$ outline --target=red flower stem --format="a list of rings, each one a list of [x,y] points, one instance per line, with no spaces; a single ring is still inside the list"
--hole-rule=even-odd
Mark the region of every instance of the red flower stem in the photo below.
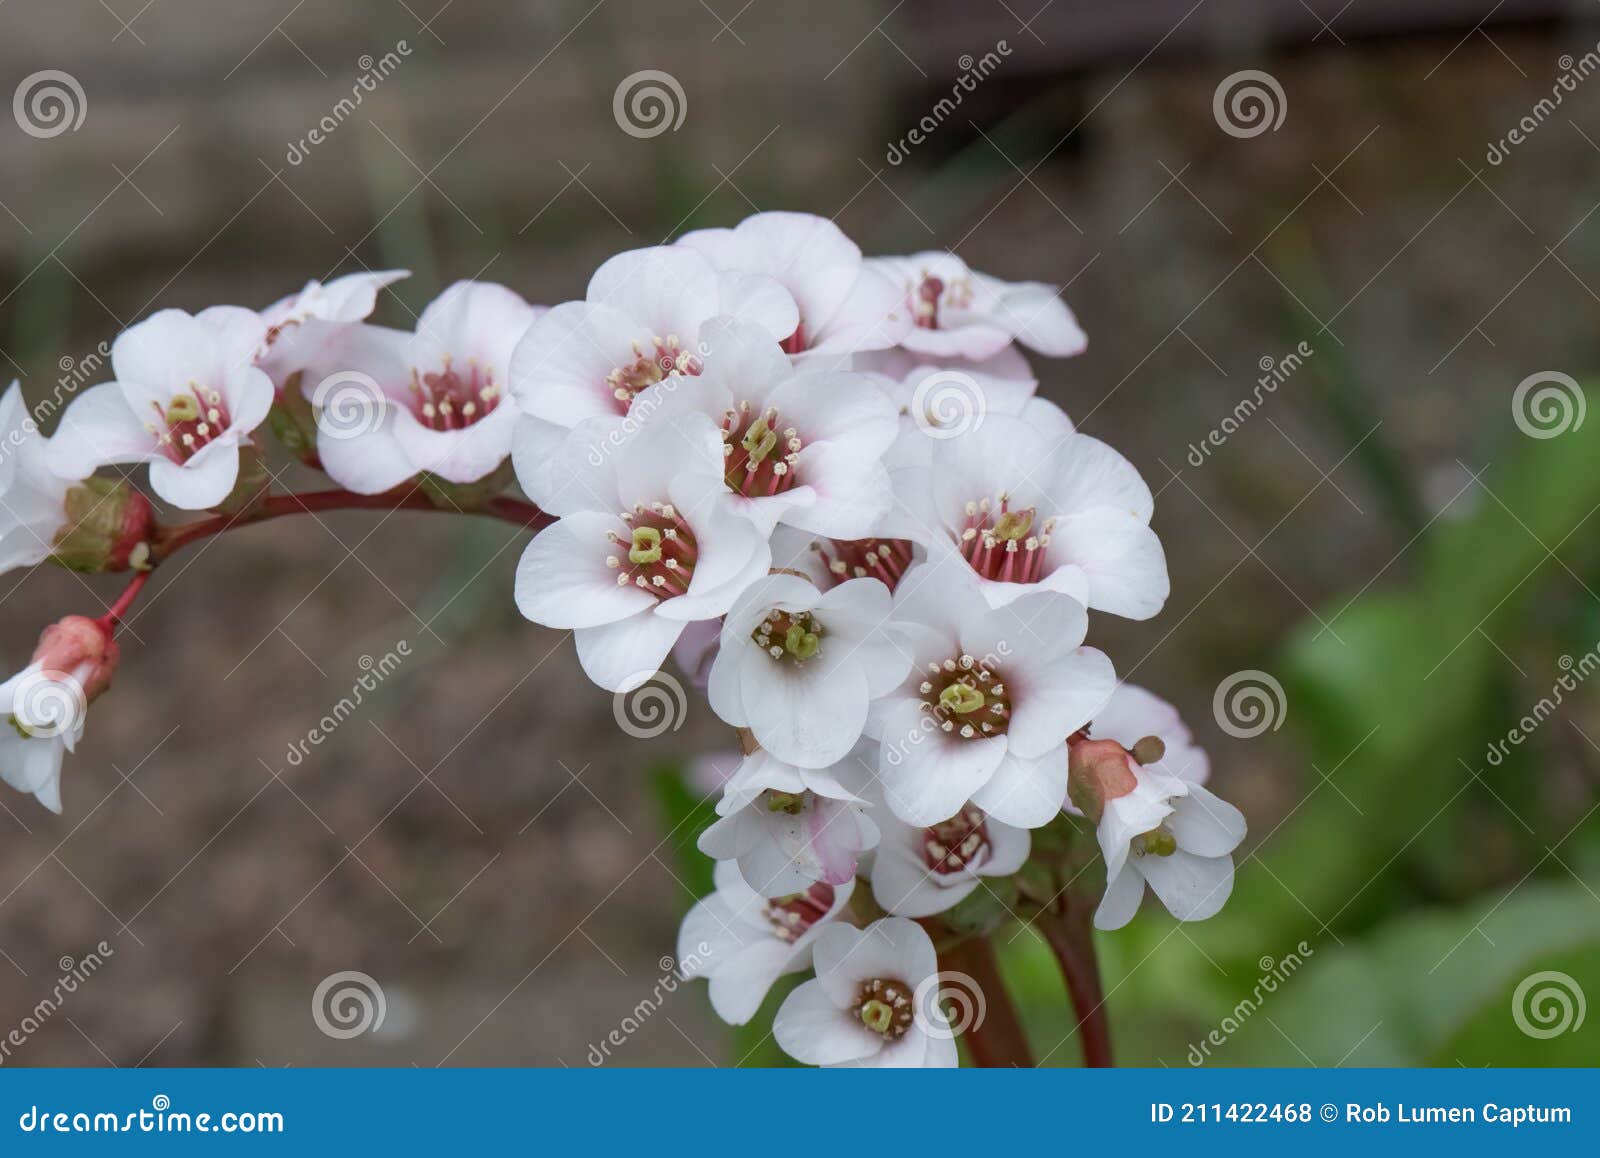
[[[109,633],[114,633],[121,622],[123,617],[135,601],[150,577],[150,571],[141,571],[134,576],[110,608],[97,622]]]
[[[294,494],[270,495],[243,513],[219,515],[160,530],[151,542],[150,564],[159,563],[189,544],[232,529],[288,515],[350,509],[440,511],[485,515],[537,530],[553,520],[532,503],[507,496],[491,498],[485,507],[457,512],[436,506],[426,493],[415,488],[372,495],[364,495],[341,489]]]
[[[1033,1067],[1034,1063],[1022,1025],[1000,973],[993,946],[987,937],[981,936],[968,939],[945,949],[939,956],[941,969],[949,973],[965,974],[977,985],[982,1015],[967,1026],[962,1036],[973,1062],[981,1068]]]
[[[1110,1030],[1093,938],[1091,907],[1070,893],[1062,900],[1060,910],[1048,909],[1038,914],[1037,923],[1058,960],[1076,1015],[1084,1066],[1100,1068],[1114,1066]]]

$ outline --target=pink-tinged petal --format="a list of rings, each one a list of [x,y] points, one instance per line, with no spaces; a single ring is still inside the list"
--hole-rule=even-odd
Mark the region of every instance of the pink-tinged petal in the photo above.
[[[617,584],[618,569],[606,567],[606,557],[617,552],[607,533],[626,536],[627,528],[618,518],[591,512],[578,512],[540,531],[525,549],[516,571],[515,598],[524,617],[548,627],[571,628],[602,626],[655,607],[656,597],[631,585]]]
[[[815,325],[805,353],[807,364],[814,364],[821,369],[831,369],[830,360],[858,352],[884,350],[899,344],[912,329],[912,319],[897,286],[875,270],[862,268],[849,293],[832,313]]]
[[[774,1020],[773,1035],[781,1049],[796,1060],[808,1065],[836,1065],[865,1057],[882,1049],[884,1039],[832,1002],[817,981],[803,983],[785,999]]]
[[[1014,334],[1021,343],[1047,356],[1066,357],[1081,353],[1087,347],[1087,338],[1057,288],[1039,283],[1017,283],[1004,286],[996,307],[990,315],[996,324]]]
[[[683,625],[663,617],[650,609],[611,623],[576,629],[575,636],[577,655],[586,674],[601,688],[617,693],[630,691],[646,682],[658,672],[680,635]]]
[[[1190,784],[1186,796],[1176,800],[1173,814],[1165,821],[1181,849],[1201,857],[1222,857],[1232,853],[1246,835],[1246,821],[1239,809],[1197,784]]]
[[[757,326],[775,341],[781,341],[794,332],[800,322],[800,314],[792,296],[780,283],[770,277],[727,271],[719,274],[719,314]]]
[[[394,415],[393,433],[400,447],[417,471],[427,471],[449,482],[460,484],[475,482],[494,472],[511,452],[514,430],[519,416],[513,404],[507,401],[472,425],[459,429],[438,431],[424,426],[406,409]]]
[[[117,383],[107,383],[90,388],[73,400],[63,415],[55,435],[49,442],[46,458],[50,470],[65,479],[84,479],[102,465],[146,461],[156,456],[156,436],[144,429],[143,423],[130,408],[127,398]]]
[[[976,890],[979,882],[975,876],[960,873],[937,879],[928,869],[920,854],[908,847],[908,839],[920,845],[923,829],[907,829],[902,826],[901,831],[909,837],[880,847],[874,859],[871,879],[874,898],[885,910],[894,915],[912,918],[932,916],[949,910]]]
[[[459,281],[446,288],[423,312],[417,321],[415,363],[422,368],[435,368],[445,355],[458,364],[474,360],[491,372],[494,383],[505,386],[512,353],[538,312],[519,295],[503,286],[487,282]]]
[[[1028,830],[990,818],[986,824],[989,843],[989,854],[977,871],[981,876],[999,877],[1008,876],[1017,871],[1027,860],[1031,847],[1031,837]]]
[[[1170,582],[1163,548],[1154,531],[1131,515],[1106,508],[1098,508],[1057,520],[1048,549],[1050,563],[1070,564],[1082,570],[1088,589],[1088,605],[1094,609],[1135,619],[1148,619],[1160,611],[1170,593]]]
[[[259,314],[252,310],[231,306],[218,306],[205,309],[195,316],[195,320],[211,332],[219,362],[216,370],[223,376],[236,369],[253,366],[255,358],[266,342],[267,326]]]
[[[1230,857],[1207,858],[1194,855],[1181,848],[1169,856],[1147,855],[1139,859],[1137,867],[1165,907],[1179,921],[1207,920],[1221,909],[1231,894],[1234,878],[1234,867]]]
[[[317,441],[318,456],[326,473],[342,487],[360,494],[379,494],[398,486],[415,475],[417,468],[403,451],[393,433],[394,413],[387,410],[377,428],[353,437],[339,437],[325,429],[319,429]]]
[[[614,442],[601,448],[602,457],[614,461],[618,495],[623,508],[628,509],[671,500],[679,506],[681,514],[692,522],[695,517],[708,512],[716,497],[725,494],[723,442],[718,425],[705,413],[680,413],[650,421],[619,420]],[[670,498],[675,482],[686,476],[698,484],[693,490],[694,506],[687,505],[687,500]]]
[[[222,391],[229,407],[229,429],[243,436],[255,430],[267,417],[275,398],[275,391],[271,380],[266,373],[252,366],[235,369],[223,385]]]
[[[962,650],[976,657],[993,657],[992,664],[1002,667],[1010,684],[1016,681],[1012,677],[1046,669],[1081,646],[1087,631],[1087,614],[1081,604],[1056,594],[1033,591],[997,609],[986,609],[982,602],[973,598],[963,602],[969,609],[975,604],[982,610],[964,615],[959,635]]]
[[[626,400],[618,399],[607,379],[614,370],[634,364],[640,351],[652,349],[653,332],[628,314],[609,305],[587,302],[560,304],[537,318],[517,345],[510,361],[511,391],[521,411],[567,429],[590,417],[620,415],[626,408]]]
[[[755,1014],[778,978],[786,973],[796,971],[804,966],[794,960],[798,956],[791,946],[774,938],[768,941],[752,944],[740,954],[722,964],[710,977],[709,994],[713,1009],[724,1022],[731,1025],[745,1025]]]
[[[410,361],[412,335],[402,330],[365,324],[354,324],[341,328],[305,366],[300,381],[301,394],[321,407],[334,391],[350,389],[349,383],[376,385],[377,392],[401,405],[407,405],[412,369]]]
[[[750,401],[753,409],[767,405],[770,394],[793,377],[793,369],[777,341],[761,326],[722,317],[707,323],[699,332],[700,348],[704,351],[703,368],[697,384],[703,390],[710,388],[718,390],[731,401]],[[702,406],[711,405],[709,399],[698,403]]]
[[[1014,676],[1008,671],[1006,676],[1014,705],[1008,729],[1012,751],[1031,758],[1063,745],[1070,734],[1089,723],[1109,699],[1115,686],[1115,675],[1110,659],[1096,649],[1083,647],[1041,668],[1018,670]]]
[[[1153,511],[1153,498],[1148,486],[1134,466],[1118,452],[1100,440],[1081,434],[1075,434],[1061,444],[1057,470],[1051,487],[1056,513],[1070,514],[1096,507],[1111,507],[1125,512],[1147,523]]]
[[[1144,879],[1137,870],[1129,866],[1111,878],[1094,916],[1095,928],[1108,931],[1122,928],[1136,915],[1144,894],[1145,884]]]
[[[874,1054],[840,1064],[840,1068],[923,1068],[931,1039],[914,1025],[904,1036],[894,1041],[885,1040],[883,1048]]]
[[[922,709],[919,701],[907,695],[885,713],[878,770],[885,802],[892,813],[908,825],[927,826],[950,818],[990,780],[1006,753],[1006,740],[1002,737],[963,739],[941,732],[937,718]]]
[[[719,313],[719,279],[709,263],[697,253],[681,247],[654,247],[623,252],[609,259],[593,274],[586,293],[587,302],[605,304],[632,318],[638,324],[652,328],[658,337],[677,336],[687,344],[705,321]]]
[[[742,701],[751,729],[760,744],[778,758],[805,768],[824,768],[843,759],[863,732],[870,698],[866,676],[859,663],[838,663],[829,668],[824,654],[793,668],[785,680],[751,680],[742,688]],[[749,653],[770,664],[783,663],[754,650]]]
[[[192,381],[211,386],[220,361],[216,340],[212,330],[182,310],[165,309],[128,328],[113,343],[111,355],[114,372],[135,411],[153,404],[162,408],[175,393],[188,393]]]
[[[749,719],[742,698],[743,672],[744,666],[767,662],[768,657],[737,643],[729,644],[725,624],[723,637],[709,671],[706,688],[708,703],[714,713],[725,723],[735,728],[748,726]]]
[[[900,343],[906,348],[922,355],[933,357],[958,357],[976,360],[988,358],[1011,344],[1012,336],[1008,330],[998,325],[986,323],[969,323],[950,329],[911,328]]]
[[[238,446],[231,442],[219,440],[208,444],[181,466],[165,458],[153,458],[150,465],[150,481],[152,489],[165,501],[178,508],[188,510],[207,510],[220,504],[234,488],[238,476],[239,462]]]
[[[869,537],[877,532],[893,501],[892,483],[882,463],[862,456],[854,447],[843,441],[808,444],[798,453],[792,467],[799,484],[773,499],[761,500],[770,504],[788,500],[790,504],[778,516],[784,523],[823,537],[847,540]],[[794,501],[801,491],[808,493],[809,502]]]
[[[986,784],[972,794],[972,802],[1001,822],[1021,828],[1040,828],[1056,817],[1066,796],[1068,781],[1068,759],[1066,749],[1064,745],[1033,758],[1026,758],[1009,751]]]

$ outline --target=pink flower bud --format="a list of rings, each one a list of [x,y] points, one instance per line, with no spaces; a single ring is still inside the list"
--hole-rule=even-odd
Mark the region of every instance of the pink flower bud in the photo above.
[[[1069,742],[1069,799],[1098,825],[1106,803],[1132,792],[1137,785],[1133,758],[1125,747],[1113,740],[1094,740],[1082,739]]]
[[[59,672],[74,677],[82,687],[86,698],[91,701],[109,686],[117,664],[120,650],[108,628],[99,621],[80,615],[71,615],[46,628],[32,657],[34,663],[46,672]]]

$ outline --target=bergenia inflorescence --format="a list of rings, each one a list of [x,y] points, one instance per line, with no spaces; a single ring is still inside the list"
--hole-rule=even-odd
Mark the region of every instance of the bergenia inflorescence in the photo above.
[[[113,380],[81,392],[46,439],[14,384],[0,400],[0,568],[51,561],[83,571],[133,571],[130,587],[99,617],[71,615],[46,630],[29,665],[0,685],[0,776],[60,812],[62,763],[118,665],[117,631],[153,568],[188,543],[258,519],[334,507],[456,510],[508,519],[535,532],[516,569],[515,602],[530,621],[573,632],[582,669],[601,689],[625,697],[676,663],[739,741],[699,848],[716,860],[715,888],[682,923],[684,974],[709,978],[712,1006],[730,1024],[751,1021],[782,976],[814,970],[776,1009],[775,1041],[798,1061],[820,1065],[954,1066],[961,1025],[941,1002],[945,958],[1010,921],[1119,928],[1134,916],[1147,886],[1178,920],[1211,917],[1228,897],[1244,818],[1205,787],[1210,765],[1170,705],[1118,679],[1111,658],[1086,644],[1095,616],[1153,617],[1170,592],[1149,489],[1134,466],[1039,395],[1028,355],[1073,356],[1087,340],[1056,286],[987,277],[948,252],[868,259],[830,220],[797,213],[758,213],[737,225],[614,256],[595,271],[582,300],[540,308],[498,284],[456,282],[401,331],[367,320],[401,270],[318,281],[264,309],[164,310],[122,332],[110,349]],[[271,435],[337,485],[322,492],[278,494],[263,459]],[[200,519],[163,523],[124,471],[144,462],[155,498]]]

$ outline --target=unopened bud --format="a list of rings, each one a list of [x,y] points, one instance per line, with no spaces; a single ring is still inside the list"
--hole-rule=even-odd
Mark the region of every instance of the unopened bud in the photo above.
[[[144,568],[149,554],[148,540],[152,527],[152,508],[147,498],[124,481],[91,476],[67,490],[64,502],[67,524],[55,539],[51,556],[54,562],[73,570],[91,573]]]
[[[87,700],[93,700],[109,686],[119,658],[119,649],[109,629],[99,621],[80,615],[71,615],[46,628],[32,656],[32,661],[45,671],[71,675],[82,687]]]
[[[1112,740],[1082,740],[1069,745],[1069,799],[1086,815],[1098,825],[1106,803],[1132,792],[1137,785],[1132,759],[1126,748]]]
[[[1165,756],[1165,744],[1158,736],[1148,735],[1141,738],[1130,751],[1133,759],[1141,765],[1149,765],[1159,761]]]

